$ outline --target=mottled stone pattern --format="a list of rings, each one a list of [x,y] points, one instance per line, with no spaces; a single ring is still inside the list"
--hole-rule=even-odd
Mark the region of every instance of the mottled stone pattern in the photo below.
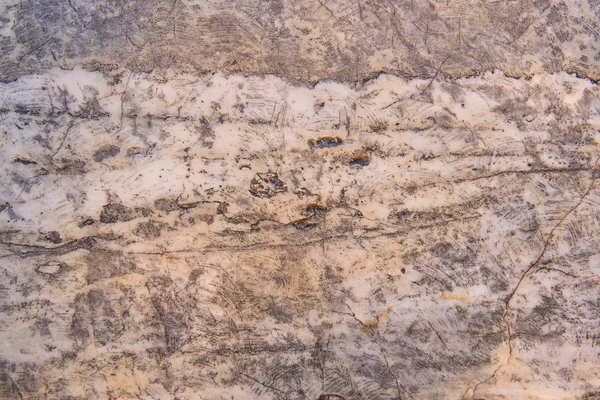
[[[537,73],[567,71],[597,80],[600,76],[600,3],[595,0],[257,0],[2,0],[2,15],[0,19],[0,80],[10,80],[54,66],[68,68],[83,62],[99,70],[121,65],[144,72],[174,68],[197,72],[220,71],[278,75],[293,81],[316,81],[328,78],[353,81],[370,77],[381,71],[388,71],[408,77],[426,77],[441,70],[454,77],[475,75],[497,69],[511,76],[525,77]]]
[[[423,399],[600,399],[600,87],[599,3],[578,1],[344,1],[340,0],[218,1],[0,1],[0,24],[0,399],[275,399],[280,400]]]

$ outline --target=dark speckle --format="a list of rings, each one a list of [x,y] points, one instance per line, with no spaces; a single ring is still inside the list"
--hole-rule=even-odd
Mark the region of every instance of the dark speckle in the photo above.
[[[294,221],[290,224],[295,228],[299,230],[310,230],[318,226],[318,223],[313,221],[312,222],[310,218],[302,218],[302,219],[295,221]]]
[[[251,181],[249,190],[252,195],[256,197],[263,198],[269,198],[274,196],[278,193],[287,191],[285,184],[280,180],[277,173],[273,172],[267,172],[265,173],[258,173]]]
[[[44,238],[47,241],[55,244],[59,244],[63,241],[61,236],[59,232],[55,231],[51,231],[46,234]]]
[[[317,138],[312,138],[308,140],[308,145],[312,148],[327,148],[336,147],[342,145],[344,141],[340,137],[336,136],[321,136]]]
[[[88,226],[93,224],[95,223],[94,219],[90,218],[87,218],[78,225],[81,227]]]
[[[38,163],[35,161],[20,157],[16,157],[14,160],[15,163],[18,163],[26,165],[34,165]]]
[[[94,161],[99,162],[101,162],[106,159],[114,157],[119,154],[120,150],[120,148],[116,146],[110,145],[109,146],[105,146],[99,149],[94,153],[93,157]]]
[[[312,204],[308,204],[305,209],[306,212],[310,214],[323,214],[327,213],[327,207],[324,206],[319,204],[314,203]]]
[[[359,167],[364,167],[369,165],[370,163],[370,159],[369,155],[364,153],[360,153],[353,156],[351,158],[349,162],[349,166],[354,168]]]

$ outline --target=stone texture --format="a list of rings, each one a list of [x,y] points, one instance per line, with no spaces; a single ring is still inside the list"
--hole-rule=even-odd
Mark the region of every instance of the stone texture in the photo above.
[[[2,2],[1,31],[0,142],[0,399],[599,399],[600,278],[600,90],[598,86],[598,4],[583,2],[534,2],[216,1],[122,2],[73,0]]]
[[[0,79],[7,81],[52,67],[70,68],[83,62],[91,69],[105,71],[122,65],[140,73],[175,68],[198,74],[219,71],[227,73],[276,74],[292,81],[315,82],[325,79],[353,81],[369,78],[384,70],[405,77],[428,77],[441,71],[454,77],[478,75],[497,69],[511,76],[526,77],[536,73],[568,71],[596,80],[600,78],[600,2],[579,0],[456,1],[334,0],[130,0],[126,1],[104,0],[3,0]]]

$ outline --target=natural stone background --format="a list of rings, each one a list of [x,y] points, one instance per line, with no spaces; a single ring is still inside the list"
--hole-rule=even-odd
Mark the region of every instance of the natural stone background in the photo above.
[[[2,2],[0,77],[0,399],[600,399],[600,183],[600,90],[598,86],[598,3],[566,2],[227,1],[124,2],[71,0]]]
[[[565,71],[595,80],[600,79],[600,3],[592,0],[487,1],[473,0],[416,1],[378,0],[142,0],[134,1],[105,0],[2,0],[0,80],[8,81],[55,66],[69,69],[78,64],[87,64],[90,69],[104,69],[123,66],[135,71],[148,72],[173,68],[196,74],[218,71],[225,73],[274,74],[294,82],[315,82],[320,80],[357,81],[385,71],[405,77],[429,77],[441,71],[451,77],[467,77],[498,69],[509,76],[524,77],[545,71],[551,73]]]

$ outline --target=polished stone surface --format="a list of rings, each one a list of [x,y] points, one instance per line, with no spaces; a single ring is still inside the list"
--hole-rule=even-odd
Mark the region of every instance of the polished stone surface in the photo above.
[[[319,1],[227,2],[213,1],[125,2],[72,0],[3,2],[0,104],[0,399],[600,399],[600,181],[600,90],[598,86],[598,5],[584,2],[420,2]]]

